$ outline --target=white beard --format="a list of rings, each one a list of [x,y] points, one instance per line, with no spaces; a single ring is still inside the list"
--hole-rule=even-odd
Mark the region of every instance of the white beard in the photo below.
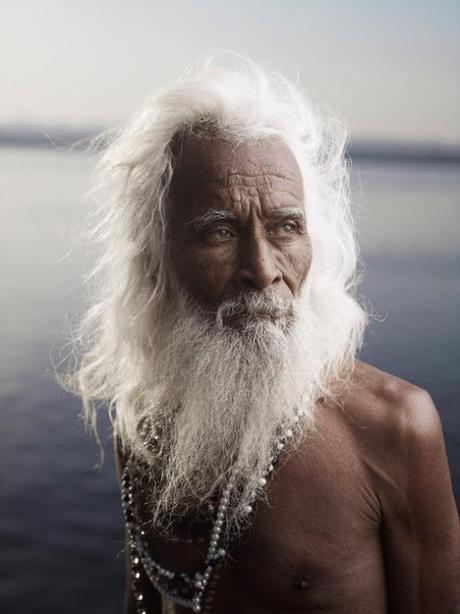
[[[304,319],[306,297],[285,304],[272,290],[261,293],[242,296],[237,300],[224,302],[214,314],[205,311],[184,294],[179,298],[175,312],[169,312],[168,320],[157,334],[157,357],[154,368],[153,391],[137,417],[137,424],[143,426],[144,433],[131,442],[132,449],[143,457],[149,476],[149,505],[156,530],[166,529],[174,518],[196,513],[211,496],[222,491],[232,470],[236,471],[238,488],[230,501],[228,522],[235,528],[244,524],[246,506],[250,504],[274,453],[278,436],[290,428],[294,433],[294,442],[314,428],[315,403],[327,389],[325,379],[325,357],[330,358],[330,347],[324,352],[320,335]],[[236,325],[232,316],[243,316]],[[259,317],[269,313],[278,318]]]

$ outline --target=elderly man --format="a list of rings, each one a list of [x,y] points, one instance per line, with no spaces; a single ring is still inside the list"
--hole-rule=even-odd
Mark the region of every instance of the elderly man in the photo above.
[[[224,68],[211,60],[153,98],[106,150],[100,165],[102,218],[95,232],[105,247],[96,271],[100,281],[93,305],[82,325],[83,356],[73,381],[92,421],[96,402],[106,401],[112,409],[127,539],[128,571],[126,611],[130,613],[205,612],[219,614],[321,612],[344,614],[452,614],[459,611],[459,527],[438,414],[427,392],[357,360],[366,317],[353,296],[357,255],[348,203],[348,171],[343,154],[345,138],[339,123],[321,116],[289,81],[241,59],[236,67]]]

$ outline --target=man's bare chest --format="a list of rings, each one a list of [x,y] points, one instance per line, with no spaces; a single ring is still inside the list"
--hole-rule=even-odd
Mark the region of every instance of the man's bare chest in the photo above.
[[[372,493],[359,464],[343,440],[338,444],[329,439],[328,443],[312,439],[310,443],[281,460],[268,487],[266,500],[260,501],[255,509],[251,527],[231,547],[225,563],[216,576],[212,589],[213,594],[207,611],[224,614],[228,612],[337,612],[385,612],[384,575],[378,529],[378,515]],[[194,544],[155,544],[164,563],[189,572],[200,568],[206,546],[206,535],[196,536]]]
[[[254,601],[247,612],[308,612],[312,611],[343,612],[383,612],[384,594],[384,574],[378,528],[366,482],[353,462],[318,454],[313,450],[306,456],[292,457],[278,471],[270,485],[266,502],[260,504],[256,511],[252,528],[242,543],[233,550],[216,596],[216,605],[219,596],[223,596],[218,612],[225,612],[225,592],[229,595],[239,590],[242,594],[251,595]],[[309,466],[299,471],[299,460],[309,460]],[[360,605],[367,603],[367,610]]]

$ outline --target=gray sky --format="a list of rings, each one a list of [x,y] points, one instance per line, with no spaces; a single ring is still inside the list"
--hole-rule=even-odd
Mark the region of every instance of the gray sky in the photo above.
[[[355,137],[376,137],[460,143],[460,2],[456,0],[417,1],[299,0],[132,0],[0,0],[0,121],[4,124],[22,122],[77,125],[96,124],[102,126],[117,124],[139,106],[145,96],[183,69],[196,56],[214,48],[229,48],[246,54],[295,78],[298,73],[303,88],[335,108],[345,117]]]

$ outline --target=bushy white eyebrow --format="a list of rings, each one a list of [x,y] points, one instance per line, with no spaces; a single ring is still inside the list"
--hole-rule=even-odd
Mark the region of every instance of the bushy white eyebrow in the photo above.
[[[236,216],[232,212],[222,209],[209,209],[198,215],[188,222],[189,224],[193,226],[194,230],[198,231],[208,227],[217,222],[236,222]]]
[[[282,207],[280,208],[272,209],[269,214],[270,218],[280,219],[289,218],[296,220],[305,220],[305,213],[303,209],[299,207]]]
[[[201,213],[187,223],[193,227],[195,231],[199,231],[209,227],[218,222],[237,222],[237,217],[231,212],[224,209],[209,209]],[[288,218],[300,221],[304,221],[305,217],[304,212],[300,207],[283,207],[274,209],[268,215],[269,218],[278,220]]]

